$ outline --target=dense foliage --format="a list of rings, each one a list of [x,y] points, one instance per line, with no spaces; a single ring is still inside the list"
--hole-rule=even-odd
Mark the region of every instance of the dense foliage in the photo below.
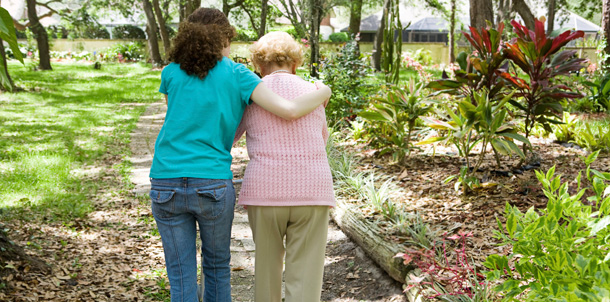
[[[333,93],[329,103],[326,109],[327,116],[331,125],[342,122],[346,119],[352,119],[362,110],[368,105],[368,98],[374,89],[367,79],[371,69],[357,50],[357,41],[352,40],[346,43],[342,48],[339,54],[330,57],[323,61],[321,68],[322,78],[328,86],[332,89]]]
[[[497,235],[503,244],[512,244],[512,252],[508,257],[503,255],[490,255],[484,264],[489,270],[488,277],[492,280],[502,279],[503,282],[496,287],[496,291],[503,293],[505,301],[511,301],[524,292],[526,301],[603,301],[603,297],[610,297],[610,268],[608,264],[610,245],[607,240],[610,235],[610,188],[607,183],[610,179],[610,173],[597,171],[589,167],[597,157],[599,152],[595,152],[584,159],[587,166],[585,176],[592,186],[581,189],[581,175],[576,179],[577,193],[572,195],[567,182],[561,183],[561,176],[555,176],[555,167],[551,168],[547,173],[535,172],[543,187],[544,193],[548,200],[546,207],[538,212],[532,207],[524,214],[507,202],[506,209],[506,226],[498,222],[499,231]],[[585,198],[587,192],[592,193],[590,197]]]

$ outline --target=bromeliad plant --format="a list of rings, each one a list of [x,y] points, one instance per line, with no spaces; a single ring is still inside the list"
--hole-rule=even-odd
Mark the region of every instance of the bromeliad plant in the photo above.
[[[510,42],[505,44],[505,53],[508,59],[520,68],[527,77],[521,77],[516,71],[512,73],[504,72],[500,74],[517,92],[515,96],[520,98],[509,102],[522,111],[525,122],[525,137],[529,138],[530,133],[537,122],[541,124],[547,131],[551,132],[550,123],[562,123],[556,119],[562,117],[563,107],[561,102],[565,99],[571,99],[583,97],[580,93],[572,92],[570,88],[564,85],[557,85],[553,82],[557,76],[565,75],[582,69],[586,60],[575,56],[576,50],[567,50],[561,51],[562,47],[574,40],[584,36],[583,31],[556,31],[547,36],[543,21],[535,20],[535,29],[531,30],[513,20],[511,23],[517,36]],[[529,145],[523,145],[523,151],[527,155]]]
[[[396,86],[389,86],[388,90],[385,96],[376,98],[378,102],[372,104],[370,109],[360,112],[358,115],[372,123],[376,122],[380,122],[389,126],[390,130],[387,134],[377,138],[385,146],[380,153],[385,154],[391,152],[395,161],[402,161],[406,156],[410,154],[413,145],[411,141],[417,120],[426,114],[431,110],[434,101],[430,100],[426,100],[422,90],[423,86],[421,83],[417,83],[412,79],[408,84],[402,87]]]
[[[441,130],[446,136],[433,137],[417,143],[421,145],[443,141],[454,144],[458,150],[460,156],[464,158],[466,166],[461,169],[459,174],[454,175],[445,180],[448,182],[456,178],[458,179],[455,186],[456,190],[462,185],[463,192],[467,193],[479,186],[478,180],[474,175],[481,165],[485,156],[487,149],[490,145],[497,151],[505,155],[517,154],[523,159],[524,155],[514,141],[517,140],[529,145],[529,140],[517,133],[516,128],[506,121],[508,113],[505,108],[506,103],[512,98],[513,92],[494,104],[484,89],[480,92],[475,92],[472,100],[468,97],[458,103],[458,110],[455,112],[445,106],[445,110],[450,117],[449,122],[428,118],[423,118],[431,128]],[[469,153],[480,143],[480,153],[474,163],[470,160]]]
[[[502,293],[505,301],[513,301],[520,295],[526,295],[525,301],[606,301],[610,294],[610,244],[608,240],[610,232],[610,189],[608,185],[610,174],[590,169],[591,163],[595,160],[599,152],[595,152],[584,159],[587,166],[585,175],[591,184],[592,196],[585,199],[585,193],[589,188],[581,189],[581,173],[576,180],[578,193],[574,195],[569,194],[568,182],[561,183],[560,176],[555,176],[555,166],[546,173],[535,171],[548,199],[547,208],[537,211],[532,207],[525,213],[507,203],[505,216],[507,221],[504,227],[498,219],[498,229],[496,235],[504,245],[512,245],[512,252],[508,257],[504,255],[490,255],[483,265],[491,270],[486,275],[491,280],[503,280],[494,290]]]

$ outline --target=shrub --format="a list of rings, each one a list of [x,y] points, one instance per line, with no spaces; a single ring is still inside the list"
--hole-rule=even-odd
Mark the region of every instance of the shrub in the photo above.
[[[326,112],[331,125],[344,121],[346,119],[352,119],[362,110],[368,105],[368,96],[372,93],[373,87],[366,84],[366,77],[370,72],[370,68],[357,50],[357,45],[356,41],[348,41],[342,48],[339,54],[322,60],[321,67],[321,74],[325,82],[333,91],[330,101],[326,109]]]
[[[584,159],[586,166],[585,176],[591,184],[590,188],[581,189],[581,174],[576,178],[577,194],[571,195],[567,182],[561,183],[561,176],[555,176],[555,166],[546,173],[535,171],[548,199],[547,207],[537,212],[533,206],[525,213],[507,203],[505,211],[506,223],[503,227],[499,220],[496,235],[501,241],[503,245],[512,244],[512,252],[508,257],[503,255],[490,255],[483,265],[491,270],[486,275],[492,280],[503,280],[494,290],[503,293],[505,301],[511,301],[526,291],[526,301],[603,301],[603,297],[610,297],[610,269],[608,265],[610,244],[608,240],[610,233],[610,199],[607,182],[610,178],[610,173],[600,172],[590,168],[591,163],[597,158],[599,152],[595,152]],[[592,196],[584,198],[586,191],[592,191]]]
[[[92,24],[84,29],[83,34],[82,32],[82,37],[86,39],[110,39],[110,34],[107,29],[103,26],[98,24]]]
[[[52,25],[48,27],[47,28],[47,32],[49,33],[49,37],[51,37],[57,39],[63,39],[67,38],[68,34],[68,32],[65,27],[62,26]]]
[[[141,61],[144,57],[144,45],[140,42],[130,42],[128,43],[118,43],[106,49],[102,52],[107,60],[111,60],[124,61],[122,60],[131,61]]]
[[[349,41],[349,37],[347,33],[343,32],[336,32],[338,33],[334,33],[330,34],[328,40],[332,42],[338,42],[342,43],[347,42]]]
[[[359,115],[367,120],[371,124],[372,128],[378,128],[378,124],[383,123],[389,126],[390,130],[387,136],[374,136],[374,139],[381,140],[382,149],[380,154],[391,153],[395,161],[402,162],[410,152],[412,148],[411,138],[415,129],[416,121],[422,116],[428,113],[432,107],[430,102],[426,100],[426,95],[424,95],[422,90],[423,86],[421,82],[416,84],[413,79],[405,87],[391,86],[383,97],[376,98],[378,102],[372,104],[370,109],[360,112]]]
[[[145,33],[140,27],[133,25],[119,25],[121,26],[117,26],[112,29],[112,34],[113,38],[118,39],[146,39],[146,37]]]
[[[257,39],[257,33],[252,30],[250,30],[236,29],[237,33],[237,34],[233,40],[234,41],[256,41]]]
[[[535,124],[540,123],[548,132],[552,131],[550,124],[560,122],[555,119],[562,117],[563,107],[561,101],[565,99],[572,99],[582,97],[580,93],[572,92],[570,88],[563,85],[555,85],[556,76],[565,75],[581,70],[586,60],[575,57],[576,50],[559,51],[569,42],[584,36],[584,31],[566,31],[559,34],[555,33],[547,34],[544,28],[544,23],[539,20],[535,21],[536,29],[529,29],[513,20],[511,23],[517,36],[512,42],[504,44],[507,57],[525,73],[526,77],[518,75],[516,71],[512,74],[504,72],[500,75],[518,92],[514,95],[521,100],[511,100],[511,104],[520,109],[525,119],[525,136],[528,137]],[[523,152],[527,154],[526,145]]]

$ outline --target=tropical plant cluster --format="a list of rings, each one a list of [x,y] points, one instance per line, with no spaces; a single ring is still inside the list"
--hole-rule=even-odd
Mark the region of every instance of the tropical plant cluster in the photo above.
[[[494,289],[503,295],[506,302],[517,297],[522,297],[529,301],[600,301],[610,296],[610,244],[607,239],[610,235],[610,185],[610,173],[598,171],[590,167],[599,155],[598,150],[583,159],[587,167],[584,176],[590,186],[582,188],[581,173],[576,179],[576,194],[571,194],[568,182],[562,182],[560,175],[555,175],[555,166],[545,173],[536,171],[537,176],[549,201],[545,208],[536,210],[532,207],[524,213],[507,203],[505,212],[506,222],[503,226],[499,221],[496,235],[504,245],[512,244],[512,253],[508,255],[490,255],[483,265],[488,268],[487,277],[491,280],[499,280],[503,281]]]

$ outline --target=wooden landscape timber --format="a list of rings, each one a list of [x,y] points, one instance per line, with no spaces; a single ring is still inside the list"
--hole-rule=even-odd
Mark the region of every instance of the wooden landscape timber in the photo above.
[[[335,222],[346,235],[360,246],[368,256],[394,279],[401,283],[405,283],[407,274],[411,271],[410,267],[404,265],[402,258],[395,258],[396,254],[404,252],[404,246],[393,242],[388,241],[383,237],[384,232],[383,229],[365,218],[361,211],[353,209],[355,206],[341,200],[337,200],[337,205],[331,212],[331,216]]]

